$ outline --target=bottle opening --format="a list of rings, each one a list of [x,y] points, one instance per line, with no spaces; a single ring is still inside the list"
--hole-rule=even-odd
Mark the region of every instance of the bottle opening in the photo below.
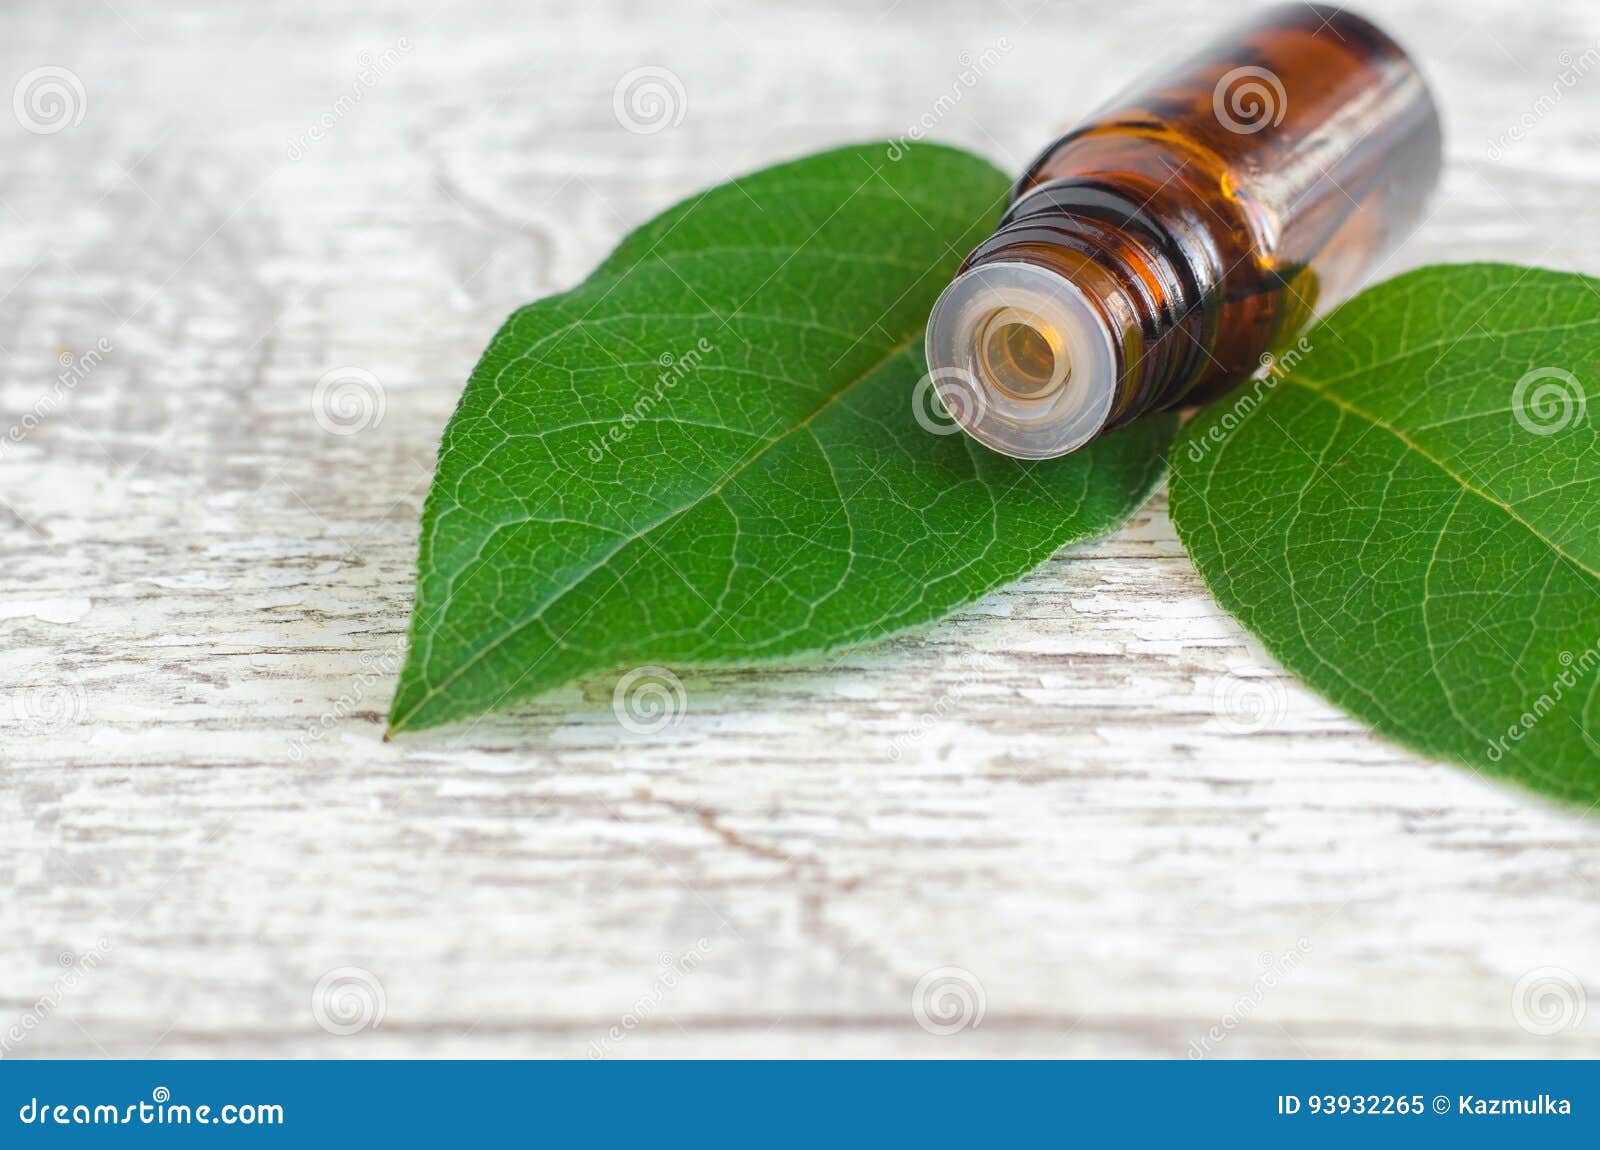
[[[980,339],[983,374],[997,387],[1014,398],[1024,400],[1041,398],[1067,382],[1071,368],[1054,332],[1035,317],[1024,317],[1008,309],[993,313],[985,325],[985,333]]]
[[[1084,445],[1102,430],[1112,408],[1117,386],[1117,361],[1110,330],[1100,314],[1073,281],[1044,267],[1019,262],[999,262],[975,267],[959,275],[943,293],[931,314],[926,337],[930,376],[947,411],[967,433],[989,448],[1017,458],[1040,459],[1063,455]]]

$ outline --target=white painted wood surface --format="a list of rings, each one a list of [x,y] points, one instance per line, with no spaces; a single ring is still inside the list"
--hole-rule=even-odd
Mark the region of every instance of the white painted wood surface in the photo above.
[[[706,182],[846,139],[900,136],[958,87],[931,133],[1015,167],[1059,125],[1218,22],[1217,5],[856,2],[352,5],[296,0],[256,11],[178,0],[13,1],[1,18],[0,77],[8,91],[36,68],[70,69],[65,119],[0,114],[0,413],[26,433],[0,456],[0,1049],[6,1056],[773,1055],[1186,1055],[1232,1012],[1212,1055],[1600,1055],[1600,1009],[1580,1013],[1579,985],[1600,991],[1600,823],[1390,747],[1293,684],[1213,604],[1177,544],[1160,498],[1114,539],[1054,559],[1026,580],[928,631],[814,667],[683,674],[689,705],[680,724],[645,736],[618,727],[607,680],[565,690],[511,715],[384,744],[379,735],[410,600],[417,518],[439,432],[480,349],[515,305],[579,279],[627,228]],[[1448,116],[1449,177],[1436,211],[1386,273],[1435,259],[1502,258],[1600,272],[1600,11],[1586,2],[1406,2],[1380,14],[1425,60]],[[316,382],[338,368],[372,373],[384,400],[355,435],[329,434],[313,415]],[[668,68],[683,88],[659,132],[625,131],[612,111],[618,79],[638,67]],[[951,1032],[913,1007],[919,980],[960,967]],[[57,385],[63,353],[81,359],[103,339],[110,348],[80,384]],[[1009,46],[969,89],[957,77],[1003,39]],[[1228,719],[1235,700],[1264,705],[1260,723]]]

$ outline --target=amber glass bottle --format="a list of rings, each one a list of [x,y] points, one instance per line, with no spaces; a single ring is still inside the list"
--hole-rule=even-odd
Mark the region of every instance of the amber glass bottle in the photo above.
[[[970,433],[993,449],[1022,458],[1058,457],[1144,413],[1211,395],[1257,370],[1265,353],[1344,297],[1418,226],[1441,169],[1441,133],[1436,109],[1418,70],[1393,39],[1360,17],[1331,7],[1300,4],[1267,10],[1177,67],[1115,100],[1047,148],[1023,175],[997,231],[973,252],[934,308],[927,331],[928,362],[945,405]]]

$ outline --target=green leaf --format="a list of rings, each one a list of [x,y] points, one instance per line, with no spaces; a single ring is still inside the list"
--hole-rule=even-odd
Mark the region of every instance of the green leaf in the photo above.
[[[390,713],[390,731],[436,725],[518,702],[582,675],[640,664],[741,664],[861,643],[940,617],[1033,568],[1065,543],[1110,531],[1139,505],[1160,477],[1173,422],[1155,419],[1051,464],[1024,464],[987,452],[961,434],[932,434],[914,415],[914,399],[928,400],[920,342],[928,310],[968,249],[992,228],[1010,185],[988,163],[956,150],[919,145],[891,164],[884,144],[836,150],[747,176],[686,201],[636,231],[580,286],[517,311],[488,346],[447,429],[423,519],[410,651]]]
[[[1600,378],[1600,284],[1578,275],[1501,264],[1429,267],[1375,287],[1344,306],[1283,356],[1269,377],[1246,385],[1193,420],[1173,451],[1172,512],[1180,537],[1215,595],[1279,661],[1337,704],[1402,744],[1573,802],[1600,801],[1600,530],[1600,453],[1592,401]]]

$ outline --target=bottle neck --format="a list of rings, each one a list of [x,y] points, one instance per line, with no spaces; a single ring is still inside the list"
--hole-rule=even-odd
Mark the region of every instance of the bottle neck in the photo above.
[[[1001,263],[1032,263],[1069,281],[1095,311],[1114,350],[1114,394],[1104,431],[1123,425],[1141,414],[1175,404],[1207,366],[1207,342],[1214,328],[1215,307],[1210,305],[1217,276],[1206,251],[1175,236],[1130,196],[1098,181],[1065,179],[1040,185],[1013,201],[996,231],[969,256],[962,273]]]

